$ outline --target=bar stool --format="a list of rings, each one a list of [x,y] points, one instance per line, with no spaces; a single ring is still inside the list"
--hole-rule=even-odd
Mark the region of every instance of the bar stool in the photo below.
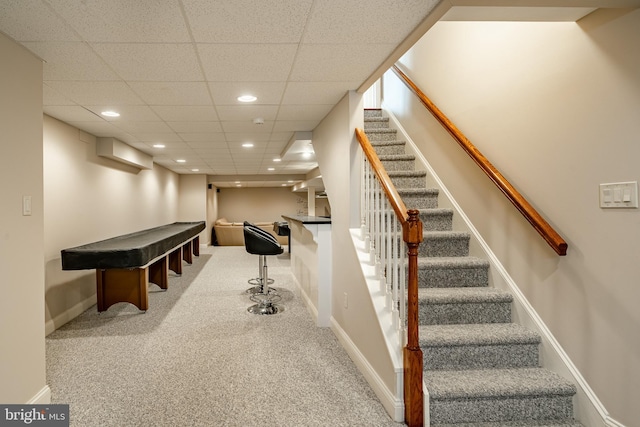
[[[261,274],[259,279],[260,283],[260,290],[250,296],[250,300],[256,303],[247,309],[250,313],[264,315],[276,314],[283,311],[284,307],[274,304],[281,300],[281,296],[272,288],[268,286],[269,281],[268,274],[267,256],[282,254],[284,251],[276,239],[269,233],[250,223],[245,223],[243,229],[246,251],[251,254],[259,255],[260,259],[259,263]]]
[[[262,292],[262,286],[263,264],[264,258],[259,256],[258,276],[254,278],[248,279],[248,283],[252,286],[246,290],[246,293],[251,294]],[[242,224],[246,227],[250,227],[254,229],[258,232],[264,231],[261,228],[245,220]],[[271,278],[268,278],[267,285],[271,285],[275,281]],[[273,287],[268,289],[273,290]]]

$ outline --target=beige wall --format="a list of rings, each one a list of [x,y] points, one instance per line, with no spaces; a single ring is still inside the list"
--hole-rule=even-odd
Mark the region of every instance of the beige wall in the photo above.
[[[268,188],[248,188],[221,188],[217,194],[218,204],[218,218],[225,218],[232,222],[240,222],[244,221],[255,222],[267,222],[284,221],[282,214],[295,215],[302,206],[306,206],[306,193],[293,193],[290,187]]]
[[[0,161],[0,271],[2,275],[0,282],[0,403],[49,403],[50,393],[46,385],[44,333],[44,318],[43,215],[42,152],[42,62],[0,33]],[[22,206],[23,196],[31,196],[31,216],[22,216]]]
[[[598,204],[598,183],[640,180],[640,48],[640,10],[599,10],[577,23],[486,23],[439,22],[400,62],[420,87],[568,241],[568,256],[560,258],[553,252],[475,166],[400,85],[385,80],[385,98],[451,192],[615,420],[629,426],[638,425],[640,393],[640,319],[638,278],[640,274],[640,210],[602,210]]]
[[[397,392],[392,362],[381,331],[373,326],[379,323],[355,252],[349,229],[359,226],[360,185],[358,180],[360,175],[359,160],[356,153],[360,153],[354,131],[355,127],[363,127],[362,96],[354,93],[349,93],[334,108],[313,132],[313,145],[322,175],[332,212],[332,319],[346,334],[392,394]],[[348,299],[348,309],[343,306],[345,292]]]
[[[151,170],[142,170],[96,155],[95,137],[48,116],[44,116],[44,223],[46,280],[45,291],[46,328],[48,334],[95,303],[95,270],[61,271],[60,250],[177,221],[180,181],[178,175],[156,164]],[[203,193],[202,207],[207,202]],[[190,208],[186,206],[185,219]]]
[[[178,221],[186,222],[201,221],[207,221],[208,198],[207,189],[207,176],[202,174],[195,175],[179,175],[179,191],[178,214]],[[207,228],[200,233],[200,244],[209,244],[211,234],[207,232]]]

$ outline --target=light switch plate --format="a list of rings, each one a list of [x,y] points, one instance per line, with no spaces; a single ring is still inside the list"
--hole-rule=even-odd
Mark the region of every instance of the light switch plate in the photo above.
[[[600,208],[638,208],[638,188],[637,181],[628,182],[608,183],[599,185],[600,203]]]

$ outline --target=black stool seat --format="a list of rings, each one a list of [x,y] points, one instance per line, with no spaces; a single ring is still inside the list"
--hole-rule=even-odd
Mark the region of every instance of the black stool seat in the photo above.
[[[245,223],[243,229],[246,249],[249,253],[257,255],[277,255],[282,254],[284,250],[274,236],[262,229],[254,225]]]
[[[284,250],[275,237],[268,232],[250,223],[245,221],[243,228],[244,238],[246,251],[251,254],[259,255],[259,272],[258,285],[248,291],[252,294],[250,298],[255,304],[246,310],[254,314],[269,315],[279,313],[285,309],[273,303],[280,300],[281,298],[274,289],[268,286],[269,282],[267,261],[266,260],[268,255],[278,255],[283,254]]]

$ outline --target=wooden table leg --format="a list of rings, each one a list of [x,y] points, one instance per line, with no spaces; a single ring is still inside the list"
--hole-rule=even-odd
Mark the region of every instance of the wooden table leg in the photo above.
[[[193,243],[189,242],[183,245],[183,260],[189,264],[192,264],[193,261],[192,256],[192,244]]]
[[[175,272],[176,274],[181,275],[182,273],[182,245],[175,250],[169,254],[169,269]]]
[[[106,311],[110,306],[119,302],[128,302],[134,305],[144,312],[148,309],[148,268],[135,268],[133,269],[96,269],[97,281],[97,295],[98,299],[97,303],[99,312]]]
[[[168,263],[167,256],[164,256],[154,263],[149,266],[149,282],[154,283],[162,289],[168,289],[169,278],[168,273]]]
[[[199,256],[200,255],[199,248],[200,244],[199,243],[199,236],[196,236],[192,241],[193,248],[193,253],[195,256]]]

